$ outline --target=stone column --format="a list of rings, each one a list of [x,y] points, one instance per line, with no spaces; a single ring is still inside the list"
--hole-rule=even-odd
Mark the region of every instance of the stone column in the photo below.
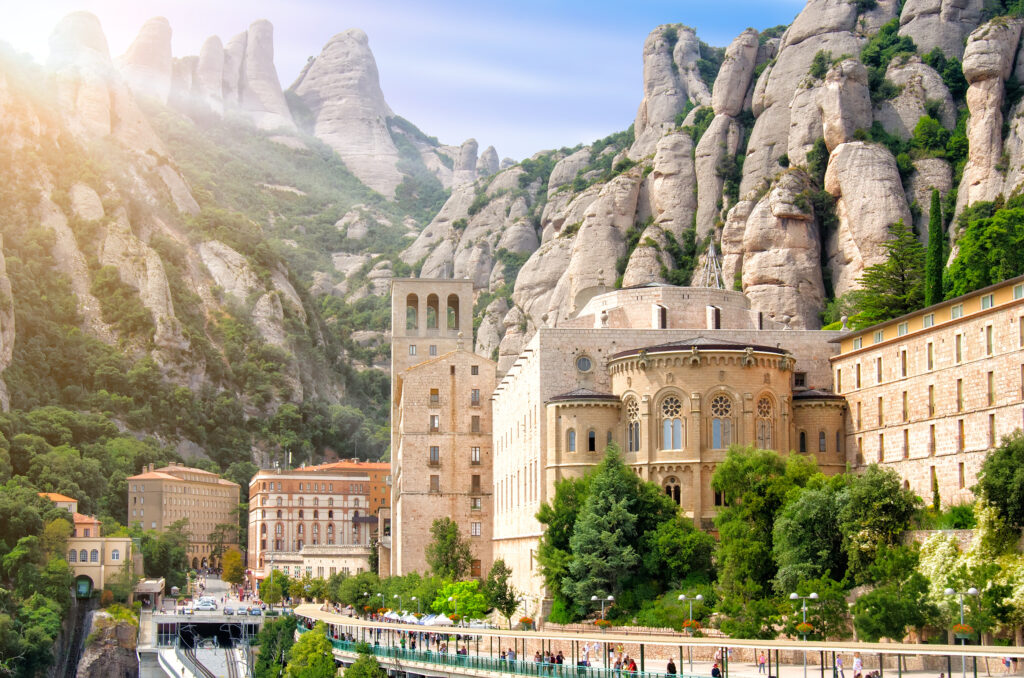
[[[753,393],[746,392],[742,394],[742,427],[741,440],[735,441],[742,445],[753,444],[756,439],[754,433],[754,425],[755,421],[754,412]]]

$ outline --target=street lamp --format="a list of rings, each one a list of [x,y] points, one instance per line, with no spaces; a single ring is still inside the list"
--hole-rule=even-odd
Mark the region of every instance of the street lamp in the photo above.
[[[960,620],[960,625],[964,624],[964,595],[979,596],[979,590],[972,586],[965,592],[960,592],[956,591],[952,588],[946,588],[943,593],[948,596],[958,596],[959,600]],[[962,673],[962,678],[965,678],[966,664],[966,657],[961,655]],[[966,636],[961,639],[961,645],[966,645]]]
[[[802,621],[805,625],[806,623],[807,600],[818,600],[818,595],[815,591],[806,596],[801,596],[794,592],[790,594],[789,598],[794,601],[798,600],[802,601],[801,607],[802,615]],[[803,650],[803,672],[804,678],[807,676],[807,662],[806,649]],[[806,633],[802,634],[804,642],[806,642]]]
[[[606,601],[609,606],[614,600],[614,595],[608,595],[607,598],[600,598],[596,595],[592,595],[591,602],[601,602],[601,615],[602,621],[605,617],[605,607]]]
[[[404,597],[398,594],[394,594],[392,599],[398,599],[399,601],[399,611],[402,611]]]
[[[691,634],[692,632],[693,610],[694,601],[700,602],[704,600],[702,594],[698,594],[695,596],[688,596],[685,594],[681,594],[677,597],[679,601],[689,601],[689,619],[691,623]],[[692,651],[692,647],[688,645],[687,648],[688,660],[691,673],[693,672]]]
[[[416,596],[411,597],[411,601],[416,601],[417,605],[417,614],[420,614],[421,611],[420,606],[420,602]]]

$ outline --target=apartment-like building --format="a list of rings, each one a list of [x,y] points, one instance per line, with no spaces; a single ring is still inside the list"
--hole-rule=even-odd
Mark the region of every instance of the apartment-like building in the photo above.
[[[249,485],[248,551],[250,568],[255,579],[261,580],[274,568],[290,574],[325,576],[339,572],[357,573],[369,569],[371,549],[378,522],[372,502],[373,492],[369,467],[377,464],[346,462],[335,463],[285,470],[280,469],[262,470],[253,476]]]
[[[220,563],[212,553],[215,547],[212,535],[218,525],[238,525],[239,484],[222,478],[214,473],[196,468],[186,467],[178,462],[156,469],[152,463],[142,473],[128,478],[128,520],[131,525],[138,525],[147,530],[162,531],[181,519],[188,519],[187,530],[190,536],[187,557],[192,568],[218,567]]]
[[[467,280],[437,280],[397,279],[392,282],[392,481],[391,534],[382,541],[382,575],[429,571],[424,552],[430,540],[430,526],[435,518],[451,517],[472,547],[471,576],[485,576],[492,560],[492,433],[490,396],[495,386],[496,364],[463,348],[472,345],[472,283]]]
[[[856,468],[873,462],[894,468],[904,479],[905,486],[930,501],[936,487],[944,505],[973,500],[971,489],[988,451],[999,444],[1001,437],[1021,428],[1024,421],[1024,275],[863,330],[847,333],[839,343],[839,354],[832,359],[836,392],[844,396],[849,406],[846,434],[849,463]]]

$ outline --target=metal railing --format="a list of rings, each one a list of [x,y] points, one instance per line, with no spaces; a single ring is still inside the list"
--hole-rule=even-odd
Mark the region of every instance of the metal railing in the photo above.
[[[462,669],[467,672],[476,671],[548,678],[708,678],[702,674],[688,674],[684,673],[670,674],[648,671],[629,671],[621,669],[533,661],[533,658],[519,658],[511,660],[487,656],[407,649],[397,646],[373,645],[352,641],[330,640],[335,650],[357,654],[359,646],[368,647],[376,657],[394,662],[417,662]],[[300,625],[296,630],[301,634],[309,631]]]

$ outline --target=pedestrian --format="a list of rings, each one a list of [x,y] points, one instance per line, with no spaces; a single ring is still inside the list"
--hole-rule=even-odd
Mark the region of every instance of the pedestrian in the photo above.
[[[855,652],[854,655],[852,667],[854,678],[862,678],[863,666],[863,662],[860,656],[860,652]]]
[[[844,667],[843,659],[841,655],[837,655],[835,661],[835,669],[837,678],[845,678]]]
[[[623,657],[621,649],[620,649],[616,656],[613,666],[614,671],[616,678],[619,678],[623,665]]]
[[[757,661],[758,663],[758,670],[759,674],[766,673],[766,657],[763,649],[759,654]]]
[[[1002,659],[1005,674],[1009,675],[1011,672],[1012,661],[1010,657],[1004,656]]]
[[[712,678],[722,678],[721,671],[717,662],[713,666],[711,673]]]
[[[666,674],[671,675],[675,675],[677,672],[676,666],[674,663],[673,658],[670,657],[666,669]]]
[[[582,666],[589,666],[589,661],[590,647],[588,643],[584,643],[582,649]]]

